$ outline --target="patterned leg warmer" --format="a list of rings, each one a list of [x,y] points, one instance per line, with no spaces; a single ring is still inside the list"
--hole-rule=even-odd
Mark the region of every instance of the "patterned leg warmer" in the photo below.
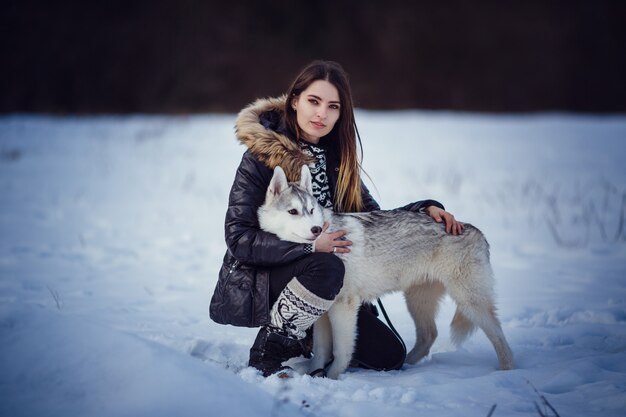
[[[282,291],[270,312],[271,326],[275,327],[284,331],[289,335],[297,339],[303,339],[306,335],[306,330],[313,325],[316,320],[329,309],[334,300],[328,300],[320,297],[310,291],[305,287],[294,277]]]

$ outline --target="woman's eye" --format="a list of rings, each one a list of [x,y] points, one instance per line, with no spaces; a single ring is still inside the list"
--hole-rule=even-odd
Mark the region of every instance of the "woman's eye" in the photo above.
[[[318,105],[318,101],[314,99],[309,99],[309,102],[316,105],[317,103]]]
[[[339,108],[339,105],[331,105],[330,108],[335,110],[339,110],[340,106]]]
[[[292,215],[297,215],[298,213],[299,212],[295,209],[291,209],[287,212]]]

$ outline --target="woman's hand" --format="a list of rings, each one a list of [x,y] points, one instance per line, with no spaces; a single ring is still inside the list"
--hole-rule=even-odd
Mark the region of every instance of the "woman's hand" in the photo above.
[[[330,233],[325,233],[329,226],[329,222],[325,222],[321,233],[314,243],[314,252],[341,253],[346,253],[350,252],[349,246],[351,246],[352,242],[348,240],[337,240],[344,236],[347,232],[345,230],[341,230]]]
[[[452,214],[436,206],[433,205],[426,207],[425,212],[434,219],[437,223],[445,222],[445,229],[447,233],[452,233],[453,235],[457,235],[463,233],[464,228],[464,224],[456,220]]]

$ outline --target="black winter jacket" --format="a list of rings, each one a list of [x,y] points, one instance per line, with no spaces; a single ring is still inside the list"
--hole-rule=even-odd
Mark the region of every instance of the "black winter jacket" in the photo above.
[[[269,271],[274,266],[292,262],[306,255],[305,244],[282,241],[275,236],[260,229],[256,212],[263,203],[275,166],[280,165],[285,171],[290,182],[298,180],[301,165],[312,162],[310,158],[302,153],[298,144],[289,137],[283,126],[282,117],[285,97],[274,99],[264,99],[256,101],[239,113],[236,124],[236,131],[239,141],[248,147],[238,167],[230,193],[225,222],[225,237],[227,248],[209,309],[211,319],[218,323],[250,327],[258,327],[269,323]],[[331,140],[322,139],[318,145],[326,150],[327,162],[327,173],[330,189],[335,190],[339,167],[339,158]],[[362,195],[365,211],[380,210],[379,205],[362,184]],[[415,211],[430,205],[444,206],[433,200],[426,200],[408,204],[405,209]]]

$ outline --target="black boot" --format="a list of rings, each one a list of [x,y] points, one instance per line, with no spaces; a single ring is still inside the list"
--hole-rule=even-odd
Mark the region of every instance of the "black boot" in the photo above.
[[[282,362],[294,357],[300,356],[303,352],[301,341],[290,337],[286,333],[279,329],[270,326],[266,326],[261,328],[250,351],[249,366],[253,367],[261,371],[265,378],[282,370],[292,369],[287,366],[282,366]]]

